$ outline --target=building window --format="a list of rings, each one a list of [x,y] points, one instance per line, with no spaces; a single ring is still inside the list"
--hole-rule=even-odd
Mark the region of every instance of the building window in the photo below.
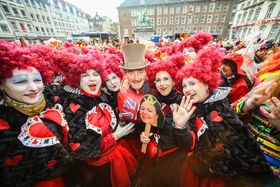
[[[5,13],[10,14],[9,8],[5,5],[2,5],[3,9]]]
[[[213,12],[215,7],[215,3],[210,3],[209,8],[209,12]]]
[[[216,34],[217,31],[216,30],[217,27],[216,26],[212,26],[211,29],[211,34]]]
[[[36,14],[36,17],[39,22],[41,20],[39,14]]]
[[[31,25],[29,24],[27,24],[27,26],[29,30],[29,31],[33,31],[33,29]]]
[[[169,14],[174,14],[174,7],[170,7],[169,12]]]
[[[217,12],[221,11],[221,8],[222,4],[218,4],[216,7],[215,11]]]
[[[247,12],[244,12],[243,15],[241,22],[242,23],[244,23],[247,17]]]
[[[167,18],[165,16],[163,19],[163,25],[167,25]]]
[[[198,19],[199,17],[198,16],[194,16],[194,24],[197,24],[198,23]]]
[[[217,15],[215,16],[214,17],[213,22],[216,23],[218,23],[219,19],[219,16]]]
[[[157,15],[161,15],[162,13],[162,8],[161,7],[157,7]]]
[[[260,28],[260,31],[264,31],[266,28],[265,24],[264,26],[263,24]]]
[[[220,21],[221,23],[225,23],[226,17],[226,15],[222,15]]]
[[[178,24],[176,25],[180,24],[180,18],[179,17],[175,17],[175,24]]]
[[[200,23],[205,23],[205,15],[201,15],[203,16],[200,16]]]
[[[205,26],[205,30],[204,28],[205,32],[208,32],[209,34],[210,30],[210,26]]]
[[[218,28],[218,32],[216,33],[221,34],[222,34],[223,28],[223,26],[219,26]]]
[[[198,6],[195,6],[195,12],[198,13],[200,12],[200,5],[196,5]]]
[[[163,34],[166,34],[167,32],[167,28],[163,28]]]
[[[270,18],[274,8],[276,5],[277,4],[271,4],[268,9],[266,14],[265,18]]]
[[[188,16],[188,24],[191,24],[192,22],[192,16]]]
[[[256,9],[253,19],[253,21],[257,20],[259,16],[261,9],[262,8],[257,8],[259,9]]]
[[[207,12],[207,5],[203,5],[202,8],[202,12]]]
[[[188,12],[191,13],[193,12],[194,8],[194,6],[190,5],[189,4]]]
[[[269,34],[269,37],[267,38],[273,39],[277,39],[279,36],[279,32],[280,32],[279,28],[280,28],[279,26],[280,24],[277,23],[273,25]]]
[[[173,17],[170,17],[169,20],[169,25],[172,25],[173,23]]]
[[[211,23],[212,21],[212,15],[208,15],[207,18],[207,23]]]
[[[187,6],[183,6],[183,8],[182,13],[185,14],[187,13]]]
[[[161,25],[161,18],[157,18],[157,25]]]
[[[39,32],[39,27],[35,27],[36,31]]]
[[[18,10],[17,12],[17,8],[13,7],[12,8],[13,12],[15,15],[19,15]]]
[[[181,18],[181,24],[185,24],[186,22],[186,18],[187,17],[183,16]]]
[[[163,10],[163,14],[166,14],[164,15],[168,14],[168,7],[164,7]]]
[[[223,11],[228,11],[229,7],[229,4],[224,4],[223,9]]]
[[[197,31],[197,27],[195,26],[193,26],[191,31],[192,33],[196,33]]]
[[[161,28],[157,28],[157,35],[161,35]]]
[[[169,28],[169,33],[172,34],[173,32],[173,28]]]
[[[18,26],[17,26],[16,22],[11,22],[11,24],[14,30],[18,30]]]
[[[186,29],[186,33],[189,33],[190,32],[190,28],[189,25]]]
[[[254,11],[255,10],[250,10],[250,11],[247,18],[247,22],[250,22],[252,18]]]
[[[22,31],[26,31],[26,29],[24,25],[24,23],[19,23],[20,27]]]
[[[132,19],[132,27],[134,27],[139,26],[137,24],[137,20],[136,19]]]
[[[0,25],[2,32],[4,32],[9,33],[10,32],[7,26],[5,25]]]
[[[181,7],[176,7],[176,14],[180,14],[181,12]]]
[[[22,9],[20,9],[22,16],[27,17],[25,11]]]

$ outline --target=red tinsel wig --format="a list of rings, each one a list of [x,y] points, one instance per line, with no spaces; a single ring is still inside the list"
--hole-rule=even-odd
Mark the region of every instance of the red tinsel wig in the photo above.
[[[181,44],[182,45],[185,47],[190,47],[194,48],[194,49],[196,53],[213,40],[213,38],[209,33],[205,32],[198,32],[191,37],[183,41]]]
[[[120,68],[119,67],[121,64],[122,60],[123,59],[118,56],[119,55],[113,54],[108,54],[106,58],[105,59],[105,64],[106,74],[108,75],[112,73],[114,73],[122,80],[124,75],[124,71]]]
[[[29,67],[34,67],[40,72],[43,79],[44,83],[48,83],[52,81],[53,76],[54,72],[52,70],[52,64],[44,59],[40,54],[41,53],[34,49],[36,48],[29,49],[31,48],[23,48],[14,42],[9,42],[2,40],[0,40],[0,84],[2,84],[5,79],[12,77],[13,73],[12,75],[13,70],[17,68],[22,69],[26,69]]]
[[[187,78],[192,77],[197,79],[207,85],[208,85],[209,93],[213,92],[220,84],[221,82],[221,75],[218,69],[221,65],[221,62],[224,56],[224,55],[223,51],[218,48],[212,46],[199,51],[198,55],[193,62],[182,67],[176,76],[176,85],[181,92],[182,90],[182,82],[184,78]]]
[[[161,71],[164,71],[168,73],[174,82],[175,82],[175,77],[178,70],[185,64],[184,61],[185,59],[183,54],[175,54],[177,55],[173,55],[166,60],[161,60],[150,64],[147,68],[147,74],[149,85],[152,88],[156,87],[155,86],[154,82],[155,80],[156,74]]]
[[[79,55],[72,59],[67,59],[70,61],[66,62],[68,67],[63,69],[64,80],[67,85],[78,88],[80,84],[80,82],[81,74],[86,72],[88,70],[92,69],[96,71],[100,74],[102,81],[102,83],[104,83],[106,79],[106,73],[102,61],[98,60],[94,58],[90,55]]]

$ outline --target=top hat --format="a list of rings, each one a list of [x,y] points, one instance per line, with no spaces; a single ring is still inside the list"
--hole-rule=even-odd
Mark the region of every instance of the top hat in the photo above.
[[[143,44],[133,43],[135,44],[130,44],[122,46],[122,50],[124,58],[124,63],[119,67],[126,70],[131,70],[145,68],[149,63],[146,61],[145,56],[145,45]]]

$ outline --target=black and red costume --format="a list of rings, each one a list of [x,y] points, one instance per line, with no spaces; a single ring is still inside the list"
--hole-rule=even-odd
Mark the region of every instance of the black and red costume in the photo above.
[[[226,88],[215,90],[203,103],[199,103],[195,106],[197,107],[189,122],[189,125],[196,135],[196,141],[194,150],[191,156],[187,159],[184,177],[183,186],[244,186],[253,184],[257,186],[265,184],[269,180],[271,179],[272,173],[254,139],[246,127],[238,118],[234,111],[229,106],[226,98],[229,92]]]
[[[108,103],[108,99],[104,93],[100,92],[96,95],[91,95],[79,89],[74,89],[64,85],[65,94],[62,98],[66,116],[68,121],[70,130],[69,131],[75,139],[79,138],[83,138],[84,134],[80,134],[79,130],[81,126],[85,129],[90,129],[95,131],[89,139],[88,145],[93,148],[87,147],[86,152],[87,154],[80,153],[80,157],[83,161],[83,163],[87,163],[87,170],[91,176],[87,185],[105,186],[107,185],[115,187],[116,186],[130,186],[130,176],[136,172],[137,163],[133,156],[115,140],[113,133],[117,126],[118,122],[114,111]],[[98,138],[98,132],[101,136],[100,145],[96,142]]]
[[[20,112],[14,108],[7,105],[1,94],[0,115],[0,182],[1,186],[38,186],[42,187],[47,186],[57,186],[59,187],[64,185],[60,176],[61,176],[64,167],[72,158],[68,151],[68,125],[63,114],[61,105],[52,103],[53,98],[52,91],[45,89],[44,93],[46,104],[45,110],[33,116],[29,116]]]
[[[182,97],[182,95],[177,92],[173,89],[167,96],[163,96],[158,93],[157,100],[161,103],[165,118],[163,129],[157,129],[154,133],[154,137],[148,145],[148,152],[149,156],[153,158],[151,162],[152,162],[150,167],[146,169],[147,174],[146,175],[145,183],[154,186],[180,186],[182,178],[182,174],[183,164],[188,154],[192,148],[193,140],[192,132],[190,130],[188,126],[183,129],[177,129],[174,125],[171,106],[174,104],[180,104]],[[157,144],[155,141],[156,138],[159,138]]]

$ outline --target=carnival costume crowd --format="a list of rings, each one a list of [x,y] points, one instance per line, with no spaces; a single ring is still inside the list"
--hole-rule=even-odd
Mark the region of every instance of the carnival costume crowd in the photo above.
[[[207,33],[200,32],[190,36],[181,36],[180,40],[172,42],[162,40],[156,45],[151,42],[131,41],[117,45],[108,43],[102,46],[93,44],[50,41],[43,44],[21,44],[0,40],[0,186],[68,187],[128,187],[132,186],[149,187],[237,187],[272,187],[280,186],[280,52],[279,45],[270,41],[264,42],[257,39],[251,43],[237,41],[232,44],[228,42],[213,42],[212,36]]]

